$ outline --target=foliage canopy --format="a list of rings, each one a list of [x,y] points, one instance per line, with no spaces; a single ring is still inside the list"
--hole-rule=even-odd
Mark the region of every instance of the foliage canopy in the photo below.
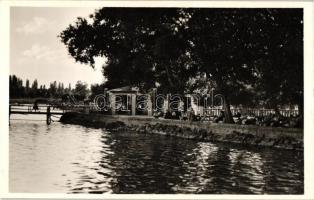
[[[107,78],[106,87],[113,88],[127,85],[136,86],[145,91],[157,86],[159,92],[166,93],[186,93],[210,86],[215,87],[216,91],[224,95],[228,111],[229,102],[235,104],[258,104],[263,103],[268,105],[285,104],[300,104],[303,100],[303,9],[217,9],[195,8],[103,8],[98,10],[87,19],[78,18],[75,23],[66,28],[60,35],[61,40],[67,47],[70,54],[76,61],[88,64],[94,68],[96,56],[106,57],[107,61],[103,66],[103,74]]]

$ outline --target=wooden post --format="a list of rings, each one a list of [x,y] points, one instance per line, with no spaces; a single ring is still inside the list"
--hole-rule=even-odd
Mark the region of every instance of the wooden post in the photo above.
[[[152,116],[153,114],[153,107],[151,97],[152,99],[151,95],[147,95],[148,99],[147,100],[147,106],[148,116]]]
[[[168,94],[167,93],[166,98],[164,101],[163,108],[163,112],[166,113],[168,111],[169,107],[169,102],[170,94]]]
[[[111,111],[112,115],[115,115],[116,109],[116,104],[115,100],[116,102],[116,98],[115,94],[111,93],[110,95],[110,99]]]
[[[11,105],[9,105],[9,124],[10,126],[10,121],[11,109]]]
[[[46,117],[47,115],[46,121],[47,125],[50,125],[51,123],[51,119],[50,106],[48,106],[47,109],[47,113]]]
[[[134,117],[136,114],[136,107],[137,109],[136,104],[136,94],[132,94],[131,103],[131,113]]]

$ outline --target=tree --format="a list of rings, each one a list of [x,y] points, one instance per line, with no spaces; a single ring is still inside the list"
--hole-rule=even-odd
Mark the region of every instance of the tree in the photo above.
[[[267,46],[268,51],[263,60],[259,62],[260,67],[258,67],[259,73],[260,75],[256,86],[261,98],[264,100],[264,104],[276,109],[278,105],[289,104],[299,105],[300,116],[303,116],[303,40],[303,14],[302,10],[285,9],[281,11],[273,12],[273,18],[276,19],[276,28],[270,29],[269,34],[269,42],[272,44]]]
[[[57,91],[56,92],[58,97],[59,97],[63,96],[64,92],[64,88],[63,83],[59,82],[58,85]]]
[[[104,8],[95,12],[95,14],[90,16],[92,23],[88,23],[87,19],[78,18],[75,25],[71,25],[60,34],[61,41],[66,45],[70,54],[77,61],[94,66],[94,56],[105,56],[107,60],[103,67],[104,76],[108,79],[106,87],[115,87],[127,85],[138,86],[144,91],[157,85],[160,91],[167,93],[184,93],[189,91],[189,81],[204,75],[208,78],[208,82],[223,96],[226,122],[233,123],[233,119],[230,111],[230,104],[237,102],[245,95],[247,102],[252,102],[265,94],[270,96],[278,95],[291,103],[303,96],[300,79],[303,54],[300,50],[302,46],[302,9],[202,9],[160,8],[156,9],[148,8]],[[291,76],[295,71],[298,75],[295,81],[290,81]],[[269,76],[279,77],[277,81]],[[289,66],[289,70],[285,70],[285,66]],[[283,103],[280,99],[275,103]],[[292,25],[295,29],[288,27]]]
[[[92,99],[94,99],[97,95],[104,94],[104,90],[105,90],[104,84],[92,84],[90,88],[91,88],[91,94],[89,98]]]
[[[24,97],[28,98],[41,97],[46,97],[57,98],[63,96],[64,96],[65,93],[69,94],[71,92],[66,89],[64,89],[64,85],[63,83],[59,83],[57,88],[57,82],[55,81],[51,83],[50,84],[48,91],[45,85],[38,85],[38,83],[37,79],[35,79],[30,88],[30,84],[29,79],[26,79],[25,86],[24,88],[23,84],[23,80],[18,77],[15,75],[10,75],[9,78],[9,82],[10,98],[19,98]],[[69,87],[71,87],[70,84]]]
[[[33,90],[37,90],[38,88],[38,83],[36,78],[32,84],[32,88]]]
[[[104,75],[108,80],[105,87],[111,88],[129,85],[139,87],[142,91],[155,87],[156,83],[167,92],[183,92],[185,83],[188,76],[184,67],[186,59],[183,59],[188,44],[183,36],[177,35],[180,24],[176,24],[176,17],[183,15],[184,13],[177,9],[118,8],[103,8],[98,11],[92,16],[93,24],[88,24],[86,19],[79,18],[75,24],[70,26],[64,31],[60,35],[62,41],[68,48],[69,53],[74,57],[76,61],[89,64],[94,67],[94,56],[104,56],[108,59],[103,68]]]
[[[38,83],[37,79],[35,79],[32,84],[30,92],[30,97],[36,97],[38,94]]]
[[[197,61],[201,71],[206,73],[215,84],[218,90],[224,97],[227,122],[232,122],[231,114],[229,110],[229,103],[233,103],[245,94],[247,98],[251,93],[252,98],[247,100],[253,101],[253,97],[258,98],[269,99],[269,97],[280,97],[272,102],[277,105],[289,102],[295,102],[296,97],[300,100],[303,95],[302,77],[303,71],[302,34],[302,9],[229,9],[205,10],[201,9],[193,13],[193,17],[188,22],[188,26],[195,28],[191,28],[192,41],[195,47],[192,53],[193,59]],[[297,75],[291,80],[293,74]],[[265,96],[259,96],[262,92]],[[281,48],[284,46],[288,48]]]
[[[10,75],[9,78],[9,85],[10,89],[9,87],[10,98],[23,97],[24,95],[24,90],[23,83],[22,79],[21,79],[14,75]]]
[[[26,96],[28,96],[30,91],[30,84],[28,79],[26,79],[25,93]]]
[[[52,84],[51,82],[48,90],[49,94],[50,97],[55,97],[57,93],[57,83],[55,80]]]
[[[89,93],[88,86],[86,83],[79,81],[78,80],[75,86],[74,93],[75,98],[78,100],[83,100],[87,97]]]

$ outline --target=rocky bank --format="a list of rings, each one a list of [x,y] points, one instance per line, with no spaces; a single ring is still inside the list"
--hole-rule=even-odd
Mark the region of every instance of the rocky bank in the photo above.
[[[60,122],[70,124],[75,124],[97,128],[105,128],[113,133],[117,131],[127,131],[131,133],[147,134],[155,134],[164,135],[170,137],[176,137],[193,140],[209,142],[223,142],[236,143],[245,146],[249,145],[258,146],[263,146],[295,150],[303,150],[303,129],[287,128],[280,128],[264,127],[249,125],[221,124],[206,122],[192,122],[176,120],[163,120],[146,117],[130,116],[111,116],[99,114],[67,113],[66,113],[60,118]]]

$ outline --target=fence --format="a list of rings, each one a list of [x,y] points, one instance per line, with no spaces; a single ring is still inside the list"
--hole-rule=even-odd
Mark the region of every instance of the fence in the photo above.
[[[243,115],[265,116],[267,116],[271,114],[275,114],[275,110],[273,109],[261,109],[243,108],[232,108],[231,111],[232,115],[236,115],[238,112]],[[295,116],[299,114],[298,110],[290,109],[279,109],[280,114],[286,117],[293,116]],[[223,109],[219,108],[210,108],[204,110],[204,115],[209,116],[218,116]]]
[[[249,108],[230,108],[232,115],[237,115],[235,114],[240,113],[242,115],[265,116],[269,116],[271,114],[275,114],[275,110],[273,109],[267,109]],[[83,111],[87,112],[94,111],[94,112],[101,111],[96,105],[92,105],[86,106],[75,106],[70,109],[73,111]],[[207,108],[209,109],[204,109],[203,113],[201,113],[201,115],[210,116],[219,116],[220,112],[224,110],[221,108]],[[299,114],[299,111],[294,109],[279,109],[280,114],[283,116],[287,117],[291,116],[295,116]],[[112,113],[111,112],[109,107],[108,114]]]
[[[104,111],[95,105],[62,105],[64,106],[58,105],[60,106],[51,106],[53,111],[56,107],[56,109],[60,109],[63,113],[66,112],[83,112],[87,113],[91,112],[95,112]],[[230,108],[232,115],[236,115],[237,113],[241,113],[241,115],[246,115],[263,116],[267,116],[271,114],[275,114],[275,110],[273,109],[267,109],[247,108]],[[203,112],[201,112],[201,115],[210,116],[219,116],[220,112],[224,110],[221,108],[208,108],[203,110]],[[293,116],[299,115],[299,111],[294,109],[279,109],[280,114],[286,117]],[[31,112],[33,109],[32,105],[26,104],[27,105],[22,105],[16,107],[21,111],[24,111]],[[112,113],[111,112],[109,107],[108,114]],[[13,104],[12,109],[14,109],[15,108]],[[48,107],[46,106],[39,106],[42,107]]]

